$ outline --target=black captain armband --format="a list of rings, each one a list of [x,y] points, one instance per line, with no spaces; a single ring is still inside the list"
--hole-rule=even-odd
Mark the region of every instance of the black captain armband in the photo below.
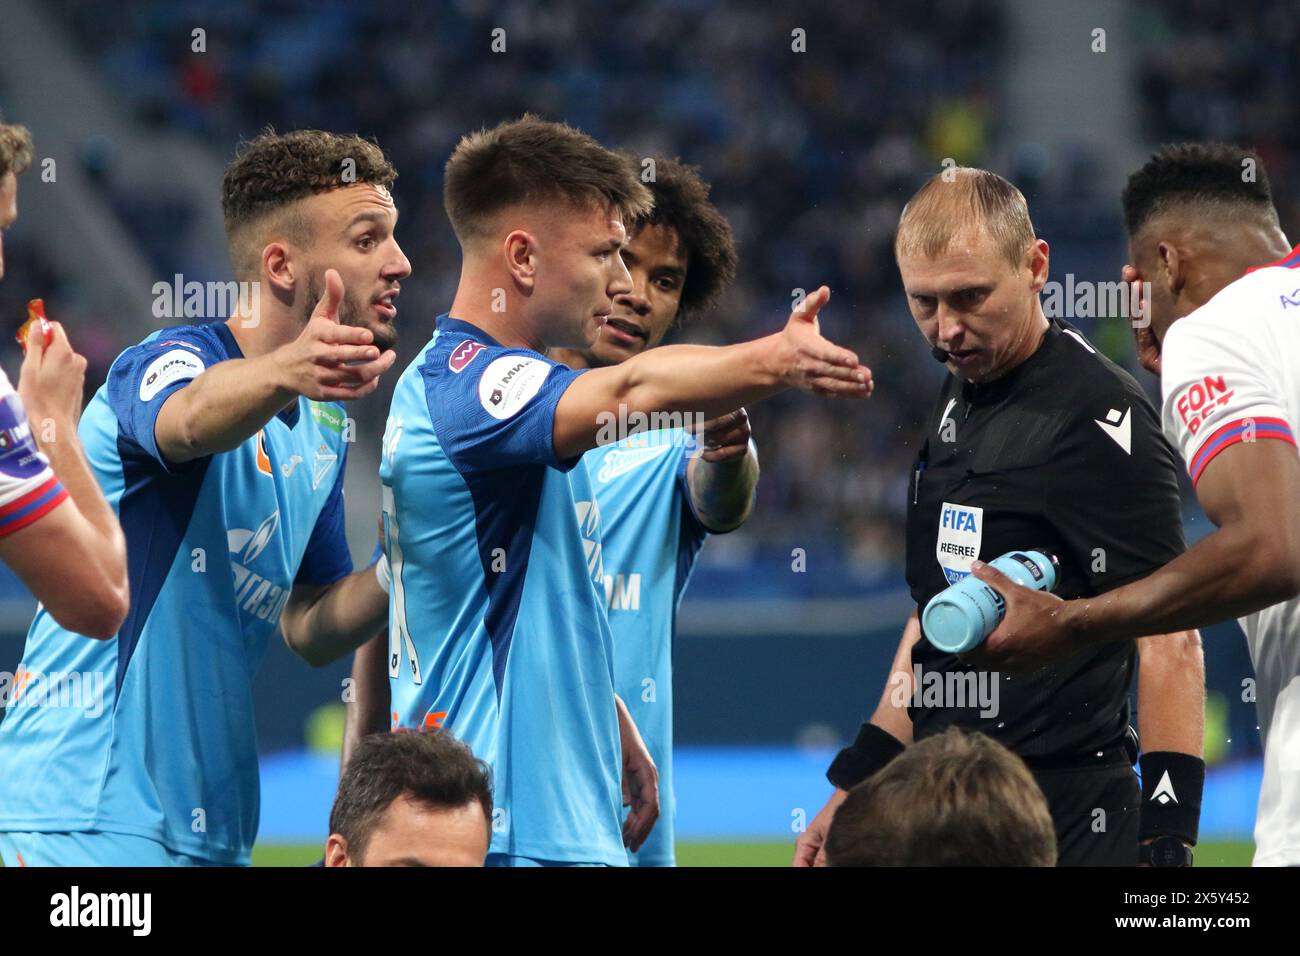
[[[1197,840],[1206,764],[1200,758],[1177,752],[1160,751],[1144,753],[1139,760],[1143,794],[1140,815],[1139,840],[1162,836],[1174,836],[1193,846]]]
[[[847,790],[867,779],[904,751],[905,745],[885,730],[869,722],[863,722],[854,742],[839,752],[826,773],[827,780],[837,788]]]

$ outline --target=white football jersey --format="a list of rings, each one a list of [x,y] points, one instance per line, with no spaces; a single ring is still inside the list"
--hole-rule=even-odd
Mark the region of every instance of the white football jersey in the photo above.
[[[1295,444],[1300,428],[1300,252],[1300,248],[1278,264],[1254,270],[1224,288],[1201,308],[1171,325],[1162,347],[1163,426],[1168,440],[1181,451],[1194,485],[1219,452],[1239,442],[1274,440]],[[1300,601],[1299,597],[1240,619],[1256,673],[1256,706],[1264,749],[1264,771],[1255,831],[1255,865],[1300,865]]]
[[[67,493],[52,473],[47,458],[38,450],[31,433],[31,428],[19,397],[5,372],[0,369],[0,537],[5,536],[38,520],[67,498]]]

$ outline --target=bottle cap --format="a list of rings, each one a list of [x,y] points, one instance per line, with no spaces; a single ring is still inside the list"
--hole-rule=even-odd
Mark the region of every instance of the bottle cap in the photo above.
[[[944,591],[930,601],[922,614],[922,623],[925,636],[933,646],[947,653],[963,653],[977,646],[983,638],[978,621],[974,620],[968,608],[946,597]]]

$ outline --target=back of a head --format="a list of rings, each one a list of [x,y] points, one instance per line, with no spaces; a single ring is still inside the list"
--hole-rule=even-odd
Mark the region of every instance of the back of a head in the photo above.
[[[33,145],[30,133],[25,126],[10,124],[0,124],[0,181],[9,174],[20,175],[27,170],[33,160]]]
[[[617,212],[626,226],[651,210],[651,194],[640,181],[634,164],[626,157],[605,148],[593,138],[565,124],[546,121],[527,113],[521,118],[463,136],[447,163],[444,180],[444,207],[462,248],[491,235],[498,226],[497,215],[507,209],[528,204],[556,203],[578,208],[604,208]]]
[[[1017,269],[1024,264],[1030,245],[1036,237],[1025,198],[1016,186],[998,174],[978,168],[954,167],[931,176],[913,195],[901,213],[895,240],[895,258],[910,256],[935,259],[949,252],[954,242],[982,234],[987,236],[998,251]]]
[[[1181,143],[1163,146],[1138,170],[1129,177],[1122,196],[1125,225],[1130,237],[1136,236],[1148,223],[1171,214],[1189,215],[1198,221],[1219,224],[1233,221],[1276,228],[1278,221],[1268,177],[1262,159],[1251,151],[1224,143]]]
[[[991,737],[952,729],[912,745],[872,777],[852,790],[837,810],[826,841],[827,858],[831,866],[1054,866],[1056,861],[1055,833],[1044,795],[1022,760]]]
[[[393,802],[402,796],[420,805],[435,809],[455,809],[476,803],[482,808],[485,827],[489,832],[493,810],[489,767],[475,757],[469,747],[447,731],[431,730],[372,734],[362,739],[342,776],[329,822],[331,832],[345,837],[349,851],[356,859],[362,858],[378,823]]]
[[[297,243],[307,243],[311,237],[311,225],[301,213],[300,200],[338,188],[359,184],[370,184],[388,189],[398,174],[377,144],[361,137],[318,130],[299,130],[278,134],[269,129],[241,146],[235,159],[226,167],[222,187],[222,206],[230,255],[237,277],[250,281],[260,273],[260,256],[265,245],[277,233]]]

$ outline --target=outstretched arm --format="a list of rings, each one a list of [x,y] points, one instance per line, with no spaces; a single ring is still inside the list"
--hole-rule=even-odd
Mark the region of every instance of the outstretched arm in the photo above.
[[[712,419],[790,388],[802,388],[826,395],[856,398],[868,398],[872,388],[871,371],[860,364],[855,354],[828,341],[820,333],[816,314],[829,298],[829,290],[823,286],[811,295],[791,315],[784,331],[752,341],[724,347],[685,345],[664,346],[644,352],[620,364],[588,371],[574,380],[557,403],[553,426],[553,446],[558,459],[571,459],[596,446],[611,416],[658,412],[692,412]]]

